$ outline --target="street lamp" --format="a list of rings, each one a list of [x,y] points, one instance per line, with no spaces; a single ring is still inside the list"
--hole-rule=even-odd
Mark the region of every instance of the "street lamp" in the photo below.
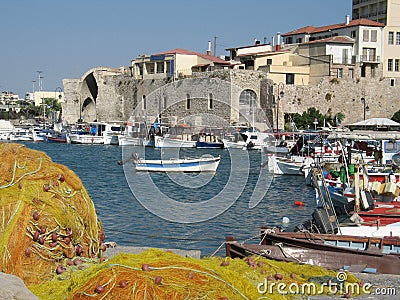
[[[363,119],[366,120],[366,112],[369,111],[369,107],[364,97],[363,98],[362,96],[361,101],[363,104]]]
[[[279,102],[284,96],[284,85],[281,81],[278,85],[277,92],[277,97],[275,101],[274,102],[276,110],[276,131],[278,134],[279,130],[279,119],[278,114]]]
[[[55,125],[55,121],[56,117],[55,119],[56,111],[54,109],[54,101],[61,101],[62,97],[62,89],[61,87],[57,87],[55,90],[55,97],[52,105],[53,111],[53,126]],[[59,93],[58,96],[58,100],[57,97],[57,92]]]

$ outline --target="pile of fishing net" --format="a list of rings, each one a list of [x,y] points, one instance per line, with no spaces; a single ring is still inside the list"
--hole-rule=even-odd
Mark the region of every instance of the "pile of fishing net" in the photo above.
[[[79,178],[65,166],[52,162],[48,156],[41,152],[29,149],[23,145],[17,144],[0,143],[0,206],[1,212],[0,251],[0,265],[3,272],[19,276],[33,293],[41,299],[235,299],[281,299],[283,294],[277,290],[278,284],[284,284],[283,292],[291,295],[290,284],[298,286],[310,282],[311,278],[317,279],[317,286],[322,286],[325,281],[336,279],[336,273],[319,267],[274,261],[259,257],[240,259],[221,258],[217,257],[197,259],[179,256],[169,251],[151,249],[140,254],[119,254],[107,260],[103,255],[105,248],[103,241],[105,237],[93,204]],[[356,278],[349,276],[348,281],[357,282]],[[333,292],[326,289],[321,290],[326,294]]]
[[[61,264],[66,260],[71,260],[77,257],[88,260],[98,261],[102,256],[104,235],[101,223],[97,218],[94,206],[79,178],[76,174],[65,166],[55,163],[43,152],[32,150],[20,144],[8,143],[0,143],[0,216],[1,220],[0,237],[0,265],[3,272],[19,276],[27,285],[42,282],[65,270]]]
[[[336,279],[336,273],[323,268],[284,262],[279,262],[260,257],[253,257],[245,259],[234,259],[217,257],[197,259],[180,256],[171,252],[155,249],[150,249],[140,254],[127,254],[121,253],[108,260],[96,265],[91,265],[78,271],[76,266],[66,266],[66,271],[49,281],[42,284],[30,286],[31,291],[42,299],[188,299],[281,299],[285,292],[292,297],[290,284],[300,286],[305,283],[309,284],[312,277],[316,286],[314,293],[330,294],[329,290],[318,291],[325,281]],[[278,283],[285,286],[279,294],[277,287]],[[348,281],[357,282],[356,277],[348,276]],[[319,283],[314,279],[322,279]]]

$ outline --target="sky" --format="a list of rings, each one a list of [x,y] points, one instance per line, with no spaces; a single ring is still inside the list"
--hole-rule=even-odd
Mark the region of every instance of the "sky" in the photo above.
[[[216,37],[216,55],[227,55],[226,48],[247,46],[254,44],[254,39],[271,41],[278,32],[285,33],[308,25],[319,26],[335,24],[344,22],[346,14],[351,16],[351,0],[282,0],[278,1],[268,0],[203,0],[199,1],[183,0],[171,0],[167,1],[155,0],[142,1],[128,0],[70,0],[66,1],[44,0],[4,0],[1,5],[0,32],[0,91],[12,91],[24,99],[25,93],[38,90],[39,70],[41,74],[43,91],[63,90],[62,80],[66,78],[80,78],[92,68],[101,66],[117,68],[121,66],[129,66],[132,60],[141,54],[152,54],[178,48],[205,53],[210,40],[214,51],[214,37]]]

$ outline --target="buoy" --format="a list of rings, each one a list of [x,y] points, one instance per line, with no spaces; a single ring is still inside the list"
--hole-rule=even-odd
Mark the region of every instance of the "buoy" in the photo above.
[[[298,206],[302,206],[305,204],[301,201],[296,201],[295,200],[294,205]]]
[[[282,222],[282,223],[287,224],[290,222],[289,218],[287,217],[283,217]]]

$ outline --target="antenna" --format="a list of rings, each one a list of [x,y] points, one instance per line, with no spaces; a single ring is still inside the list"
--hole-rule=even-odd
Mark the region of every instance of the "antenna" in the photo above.
[[[217,38],[218,37],[214,36],[214,56],[216,56],[216,46]]]

